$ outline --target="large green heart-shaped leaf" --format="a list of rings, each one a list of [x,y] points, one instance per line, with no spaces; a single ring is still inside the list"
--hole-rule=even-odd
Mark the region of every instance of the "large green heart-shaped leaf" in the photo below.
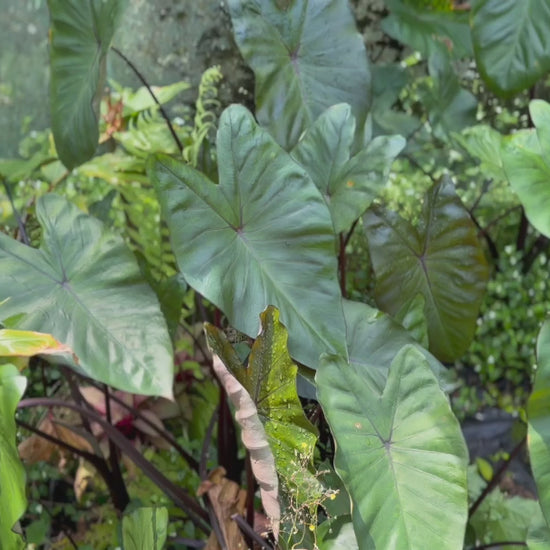
[[[0,307],[0,320],[24,313],[15,328],[49,333],[73,350],[79,360],[71,365],[88,376],[128,392],[168,396],[172,395],[173,367],[171,343],[157,298],[141,276],[136,260],[121,238],[107,230],[98,220],[81,212],[78,208],[59,196],[47,194],[38,200],[36,213],[43,232],[40,250],[30,248],[0,233],[0,301],[7,299]]]
[[[382,23],[383,30],[393,38],[410,46],[421,53],[427,58],[437,52],[445,51],[457,57],[471,56],[473,52],[467,14],[456,11],[446,12],[426,9],[419,6],[415,6],[413,2],[406,2],[402,0],[386,0],[385,2],[391,13],[389,17],[385,18]]]
[[[51,66],[50,87],[50,96],[52,123],[52,129],[59,158],[70,169],[84,162],[92,157],[97,147],[99,135],[98,125],[99,115],[99,104],[105,80],[106,64],[106,57],[112,38],[126,6],[128,0],[48,0],[51,24],[50,62]]]
[[[295,145],[303,131],[326,109],[335,104],[344,102],[350,104],[358,123],[358,131],[362,130],[370,104],[371,77],[363,40],[357,31],[347,0],[295,0],[282,6],[281,0],[228,0],[234,28],[235,38],[243,56],[254,71],[256,79],[256,112],[259,122],[267,127],[280,145],[288,151]]]
[[[467,514],[466,478],[467,452],[458,422],[425,359],[417,349],[407,346],[395,358],[390,367],[386,385],[382,392],[373,384],[369,370],[334,356],[323,356],[316,378],[318,395],[337,445],[335,465],[349,492],[353,502],[354,527],[359,549],[392,548],[462,548]]]
[[[389,175],[390,168],[395,158],[405,146],[405,140],[400,136],[382,136],[374,138],[365,148],[350,158],[355,130],[355,119],[348,104],[341,104],[328,108],[305,133],[291,152],[291,156],[306,170],[325,198],[329,207],[336,232],[347,231],[356,219],[364,213],[385,183]]]
[[[550,322],[546,321],[542,327],[537,342],[537,360],[538,364],[533,389],[528,401],[527,411],[528,417],[528,443],[531,465],[537,487],[538,494],[542,510],[547,522],[550,523],[550,455],[549,451],[550,443]]]
[[[508,96],[530,87],[541,77],[550,70],[550,36],[548,32],[550,25],[550,0],[477,0],[472,3],[471,16],[472,36],[477,65],[481,75],[495,92]]]
[[[148,172],[158,191],[163,213],[170,229],[172,246],[180,269],[189,284],[225,312],[232,326],[254,338],[258,330],[257,318],[268,305],[275,305],[281,312],[281,319],[289,331],[289,350],[294,359],[316,369],[319,355],[328,348],[345,355],[345,332],[339,287],[337,282],[333,227],[329,212],[318,190],[304,171],[274,141],[268,133],[257,125],[252,116],[245,108],[236,105],[228,108],[220,119],[217,146],[220,185],[216,185],[199,172],[189,166],[165,156],[150,161]]]
[[[22,537],[12,532],[12,528],[25,511],[27,503],[25,489],[25,473],[16,446],[16,434],[15,413],[17,405],[25,390],[26,384],[26,378],[20,375],[16,367],[10,364],[2,364],[0,368],[0,511],[0,549],[13,550],[24,547]]]
[[[469,345],[476,327],[476,321],[489,272],[484,254],[477,237],[475,227],[458,196],[451,181],[445,180],[440,184],[433,186],[426,194],[419,227],[415,227],[395,213],[376,208],[369,210],[364,218],[371,257],[376,277],[375,291],[377,303],[384,311],[394,315],[407,303],[420,294],[424,297],[430,349],[440,360],[451,361],[462,355]]]
[[[372,383],[381,393],[386,383],[389,368],[395,357],[404,346],[412,345],[422,354],[439,381],[441,389],[448,391],[452,386],[451,378],[447,371],[435,357],[417,343],[411,334],[386,314],[360,302],[344,300],[344,313],[347,331],[346,341],[348,350],[349,362],[356,370],[368,372]]]
[[[531,117],[536,128],[536,132],[532,132],[531,140],[523,134],[513,135],[504,140],[501,155],[505,171],[509,181],[524,207],[526,215],[533,226],[544,235],[550,237],[550,123],[550,104],[540,100],[533,100],[529,106]]]
[[[243,366],[236,353],[225,337],[224,333],[212,325],[206,325],[207,340],[211,349],[219,356],[230,371],[251,396],[266,432],[275,460],[276,466],[286,488],[294,491],[299,505],[303,505],[303,500],[315,498],[313,492],[317,489],[321,498],[322,486],[315,476],[309,472],[308,467],[313,458],[317,437],[317,430],[306,417],[296,390],[297,366],[293,363],[287,350],[288,335],[285,328],[279,321],[279,313],[274,307],[268,307],[261,315],[262,331],[252,346],[247,367]]]

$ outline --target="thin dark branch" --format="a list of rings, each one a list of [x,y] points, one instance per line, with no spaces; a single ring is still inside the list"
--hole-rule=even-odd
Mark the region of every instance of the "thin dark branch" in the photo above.
[[[409,162],[411,164],[419,170],[435,184],[437,182],[436,178],[421,165],[415,158],[410,155],[406,154],[404,154],[404,158],[406,158]]]
[[[492,181],[491,179],[486,179],[483,183],[481,191],[479,195],[472,205],[469,210],[469,211],[472,216],[473,211],[476,209],[483,197],[487,192],[489,188]]]
[[[348,244],[356,227],[358,223],[359,219],[356,219],[353,223],[350,229],[345,238],[344,242],[344,246],[345,248]]]
[[[315,425],[322,415],[322,409],[320,404],[317,404],[309,417],[309,421],[313,424]]]
[[[46,377],[45,365],[45,361],[39,361],[41,378],[44,390],[44,394],[47,395],[48,393],[48,385]]]
[[[273,550],[273,546],[267,540],[263,538],[254,531],[246,521],[243,517],[238,514],[231,515],[231,517],[238,525],[242,532],[259,545],[261,550]]]
[[[513,211],[521,208],[521,205],[516,205],[514,206],[509,208],[501,214],[492,220],[486,225],[485,230],[488,231],[490,227],[491,227],[507,216]]]
[[[108,459],[112,476],[112,483],[114,484],[119,504],[118,508],[122,511],[126,507],[130,500],[127,489],[120,467],[118,449],[113,439],[109,437],[109,455]],[[109,387],[105,384],[102,384],[105,399],[106,421],[112,426],[111,404]]]
[[[213,431],[218,414],[218,407],[216,407],[212,414],[207,428],[205,437],[203,441],[199,466],[199,473],[201,480],[206,480],[208,476],[207,471],[207,463],[210,443],[211,443]],[[227,544],[211,502],[207,494],[204,494],[203,498],[208,510],[211,524],[219,544],[221,546],[222,550],[227,549]]]
[[[198,470],[201,480],[207,479],[207,464],[209,453],[209,448],[211,443],[213,432],[214,427],[218,416],[218,405],[214,410],[211,416],[206,432],[201,451],[200,461]]]
[[[109,424],[112,424],[112,418],[110,398],[110,394],[108,386],[105,384],[101,384],[101,388],[104,394],[105,404],[106,419]]]
[[[522,262],[522,273],[527,274],[538,256],[545,251],[550,247],[550,239],[549,239],[543,235],[539,235],[533,244],[531,248],[527,251],[523,257]]]
[[[227,401],[227,396],[223,387],[220,382],[220,396],[218,412],[218,420],[217,443],[219,464],[225,468],[227,478],[240,484],[242,469],[241,462],[238,458],[238,448],[234,423],[232,414]]]
[[[121,490],[117,481],[110,470],[106,461],[103,457],[78,448],[71,445],[62,440],[51,435],[20,420],[16,420],[19,426],[28,430],[60,447],[65,449],[83,458],[93,465],[102,477],[108,488],[113,504],[118,511],[123,511],[129,501],[129,497],[125,489]]]
[[[198,463],[195,458],[186,451],[168,431],[164,430],[154,423],[148,418],[138,409],[126,403],[114,394],[110,394],[110,399],[128,410],[134,417],[138,418],[150,427],[156,431],[158,435],[170,444],[188,463],[191,468],[198,472]],[[99,388],[100,386],[97,382],[90,380],[91,384]]]
[[[17,222],[20,234],[23,241],[27,246],[30,246],[30,241],[26,232],[25,226],[21,217],[15,205],[9,184],[3,179],[2,180],[3,185],[15,218]]]
[[[247,449],[245,459],[246,481],[247,485],[246,502],[246,521],[253,529],[255,512],[254,505],[254,499],[256,484],[255,478],[252,469],[250,458],[250,453]],[[245,539],[248,546],[252,548],[252,541],[245,533]]]
[[[78,385],[75,380],[75,376],[72,370],[67,367],[62,367],[62,371],[66,377],[71,393],[71,395],[76,404],[84,408],[87,408],[91,410],[89,403],[85,400],[81,393]],[[82,414],[80,416],[84,429],[89,433],[93,435],[93,433],[88,417]]]
[[[519,454],[526,442],[526,437],[524,437],[516,446],[509,455],[508,460],[504,461],[498,470],[494,474],[492,478],[479,496],[469,509],[469,517],[472,517],[473,515],[486,497],[499,483],[502,477],[507,470],[513,459]]]
[[[33,407],[56,407],[67,408],[88,415],[89,419],[100,424],[106,435],[114,440],[120,450],[125,454],[179,507],[186,512],[196,526],[208,534],[210,530],[207,524],[208,520],[208,513],[201,507],[199,503],[178,486],[173,483],[142,455],[138,452],[131,442],[116,428],[104,420],[104,418],[95,412],[84,408],[75,404],[58,399],[46,398],[30,398],[19,401],[18,409]]]
[[[197,292],[195,292],[195,304],[199,313],[200,313],[200,317],[203,323],[207,322],[211,322],[206,311],[206,309],[203,302],[203,298],[201,294]]]
[[[386,44],[383,44],[380,48],[378,52],[371,60],[372,65],[376,64],[386,50]]]
[[[487,230],[482,227],[479,223],[476,217],[470,212],[470,217],[472,221],[477,228],[480,233],[484,238],[486,242],[490,252],[491,256],[496,263],[499,258],[499,254],[498,249],[495,243],[487,231]],[[498,265],[496,267],[498,270]]]
[[[51,192],[66,179],[67,179],[71,172],[72,171],[66,170],[63,174],[51,183],[48,189],[48,192]]]
[[[183,146],[175,131],[173,126],[166,112],[154,93],[152,89],[144,77],[134,64],[119,50],[114,47],[110,48],[120,57],[121,57],[132,70],[148,91],[152,98],[159,108],[161,114],[165,121],[176,144],[180,152],[183,152]]]
[[[517,237],[516,242],[516,251],[524,251],[526,242],[529,224],[523,208],[522,208],[520,221],[518,229]]]
[[[208,495],[209,494],[204,493],[203,498],[206,504],[211,525],[221,550],[231,550],[228,546],[223,532],[220,526],[219,522],[212,504]]]
[[[75,541],[69,531],[61,527],[60,529],[60,533],[64,535],[75,550],[78,550],[78,547]],[[50,510],[48,505],[42,500],[40,502],[43,508],[51,519],[54,519],[54,516]]]

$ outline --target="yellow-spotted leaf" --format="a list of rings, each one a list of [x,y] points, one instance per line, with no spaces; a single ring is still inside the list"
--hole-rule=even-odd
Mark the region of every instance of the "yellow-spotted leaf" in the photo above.
[[[39,354],[62,355],[68,354],[72,355],[73,353],[70,347],[57,341],[52,335],[34,331],[28,331],[9,329],[0,329],[0,356],[7,357],[14,357],[21,356],[28,357]],[[78,358],[74,359],[78,362]]]
[[[309,468],[317,439],[317,430],[306,417],[297,394],[296,385],[297,367],[288,354],[287,345],[288,334],[285,328],[279,321],[279,313],[274,307],[268,307],[261,315],[261,323],[262,329],[251,350],[247,367],[243,366],[236,353],[221,331],[210,325],[205,326],[209,346],[222,360],[227,368],[249,394],[265,429],[270,447],[275,459],[276,468],[282,479],[283,488],[288,491],[296,489],[297,500],[301,506],[303,498],[312,498],[316,490],[320,499],[323,488]]]

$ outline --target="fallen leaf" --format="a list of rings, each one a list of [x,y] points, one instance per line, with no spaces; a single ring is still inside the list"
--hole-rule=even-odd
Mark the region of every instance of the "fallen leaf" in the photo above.
[[[209,474],[208,479],[203,481],[199,487],[197,493],[198,496],[207,495],[213,508],[214,512],[228,548],[232,550],[245,550],[247,545],[236,522],[230,518],[235,514],[244,515],[246,508],[246,492],[235,482],[225,477],[226,472],[223,467],[218,467]],[[205,550],[219,550],[220,546],[213,531],[208,540]]]

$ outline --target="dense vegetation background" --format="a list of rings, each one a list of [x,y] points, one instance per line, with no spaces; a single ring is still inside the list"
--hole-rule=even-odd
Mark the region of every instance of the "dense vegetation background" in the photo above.
[[[550,146],[549,59],[550,1],[485,0],[253,1],[206,2],[34,0],[7,4],[6,30],[0,37],[0,420],[0,548],[399,548],[549,548],[549,479],[550,463],[548,279]]]

